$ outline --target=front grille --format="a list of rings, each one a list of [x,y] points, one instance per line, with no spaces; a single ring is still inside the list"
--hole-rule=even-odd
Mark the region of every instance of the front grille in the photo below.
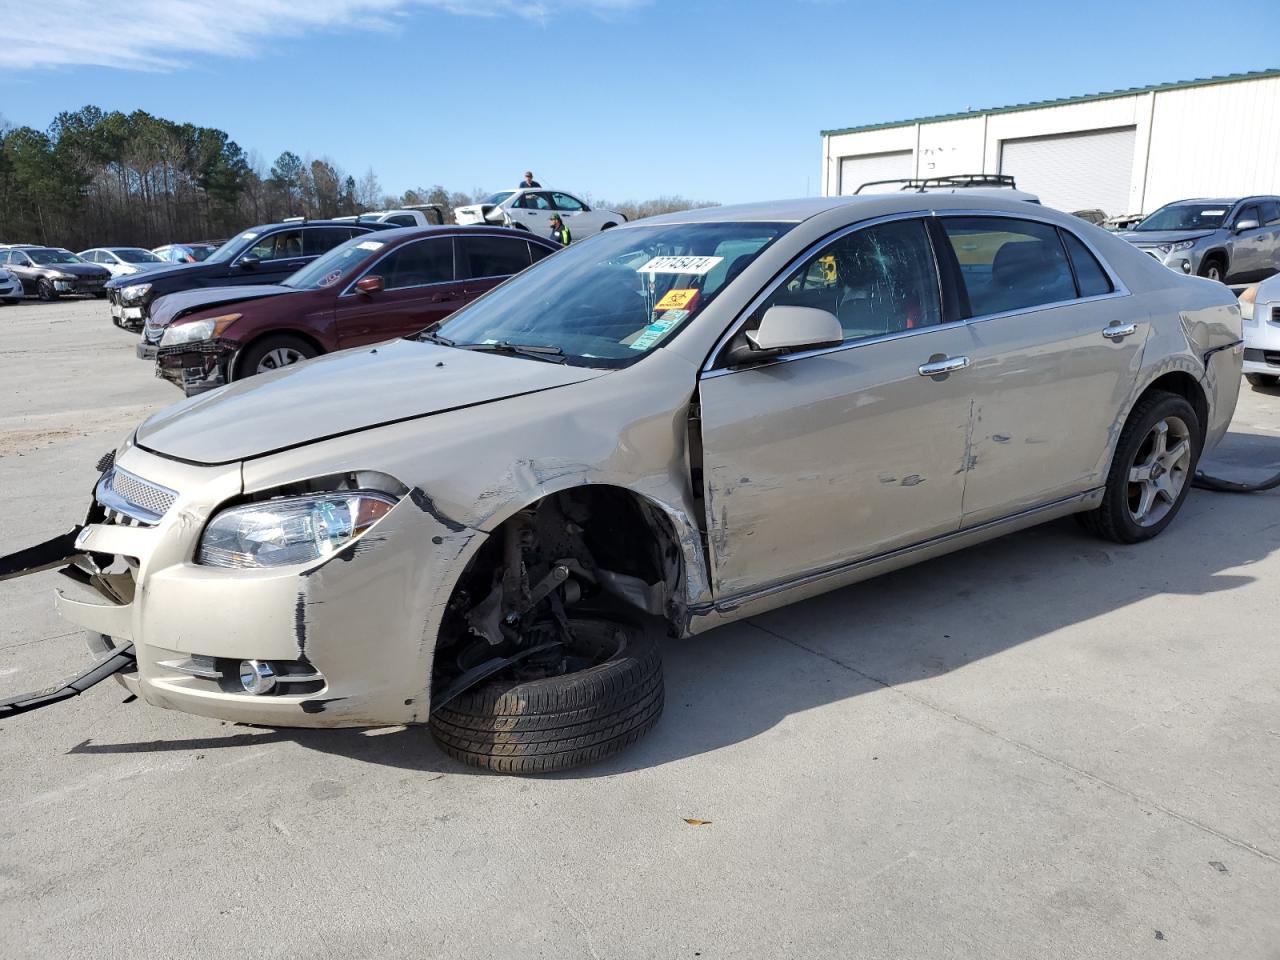
[[[176,499],[175,492],[134,475],[118,467],[113,467],[100,481],[98,499],[106,508],[143,523],[157,523],[171,507]]]
[[[1280,324],[1280,306],[1274,306],[1271,311],[1271,322]]]
[[[1263,363],[1273,366],[1280,366],[1280,351],[1267,351],[1251,348],[1246,348],[1244,352],[1244,358],[1246,361]]]

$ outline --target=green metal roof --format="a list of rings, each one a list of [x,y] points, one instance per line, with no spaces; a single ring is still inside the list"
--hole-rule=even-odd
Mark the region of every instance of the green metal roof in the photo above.
[[[1137,95],[1146,93],[1213,85],[1280,76],[1280,68],[1239,73],[1198,79],[1145,86],[1049,100],[1036,101],[993,108],[964,111],[821,131],[822,136],[849,134],[917,124],[931,123],[987,115],[1058,106]]]

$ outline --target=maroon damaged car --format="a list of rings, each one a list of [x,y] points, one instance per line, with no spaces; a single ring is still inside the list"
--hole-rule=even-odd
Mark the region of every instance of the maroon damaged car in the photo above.
[[[325,353],[409,335],[435,323],[524,268],[560,248],[558,244],[523,231],[497,227],[449,226],[387,230],[354,237],[324,254],[277,285],[205,288],[166,295],[156,303],[143,338],[156,344],[156,375],[180,386],[188,396]]]

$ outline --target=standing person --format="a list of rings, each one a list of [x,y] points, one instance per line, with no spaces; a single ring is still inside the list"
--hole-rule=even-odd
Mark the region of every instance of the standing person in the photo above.
[[[525,171],[523,180],[519,184],[519,188],[539,188],[541,187],[540,183],[533,179],[533,173],[530,171]]]
[[[560,243],[564,246],[568,246],[571,242],[571,235],[569,229],[564,223],[559,214],[552,214],[550,221],[551,228],[550,238]]]

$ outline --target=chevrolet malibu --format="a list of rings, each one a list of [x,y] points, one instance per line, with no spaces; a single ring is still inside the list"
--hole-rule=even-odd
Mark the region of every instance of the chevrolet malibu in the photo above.
[[[617,227],[541,261],[422,334],[318,358],[198,396],[149,418],[104,461],[87,520],[73,540],[57,605],[129,689],[153,705],[251,724],[297,727],[428,723],[446,752],[472,765],[516,773],[562,769],[610,755],[649,731],[664,708],[660,644],[1067,514],[1108,540],[1134,544],[1163,532],[1184,502],[1199,456],[1225,434],[1241,385],[1241,311],[1225,286],[1174,273],[1124,241],[1068,215],[1010,199],[888,194],[694,210]]]

